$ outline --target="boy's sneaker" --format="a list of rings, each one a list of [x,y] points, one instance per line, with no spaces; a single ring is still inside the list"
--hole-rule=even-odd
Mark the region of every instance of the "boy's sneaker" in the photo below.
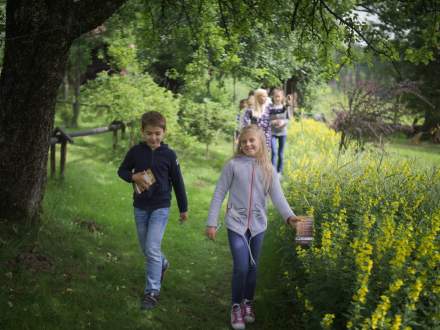
[[[232,306],[231,313],[231,324],[232,328],[236,330],[240,330],[245,329],[245,322],[244,322],[241,308],[239,304],[235,304]]]
[[[245,299],[244,299],[241,305],[241,307],[243,318],[246,323],[253,323],[255,320],[255,315],[254,310],[252,305],[252,301]]]
[[[169,263],[167,259],[164,259],[162,266],[161,276],[160,283],[162,284],[164,277],[164,276],[166,272],[169,267]]]
[[[146,293],[141,300],[141,309],[144,310],[149,310],[154,308],[157,304],[159,300],[159,294],[157,293]]]

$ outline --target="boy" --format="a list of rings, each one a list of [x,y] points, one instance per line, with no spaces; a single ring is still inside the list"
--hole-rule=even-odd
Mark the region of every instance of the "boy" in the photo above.
[[[171,199],[171,184],[174,189],[180,214],[180,221],[187,221],[187,199],[183,180],[175,152],[162,142],[166,129],[166,120],[159,112],[151,111],[143,114],[141,121],[141,130],[143,141],[129,150],[118,170],[118,175],[127,182],[132,183],[135,189],[133,196],[134,214],[139,242],[146,259],[146,281],[144,295],[141,301],[141,309],[153,309],[158,302],[163,275],[170,265],[161,251],[161,244],[168,218]]]

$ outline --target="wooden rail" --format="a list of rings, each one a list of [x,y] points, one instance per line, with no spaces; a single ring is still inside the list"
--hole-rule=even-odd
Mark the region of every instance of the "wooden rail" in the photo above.
[[[50,176],[53,177],[55,176],[56,168],[56,145],[59,144],[61,145],[60,150],[60,177],[63,178],[64,176],[68,143],[74,143],[73,138],[80,137],[88,136],[110,132],[113,132],[113,149],[115,149],[117,145],[118,141],[118,131],[121,131],[120,135],[122,139],[125,138],[125,130],[126,126],[123,122],[119,121],[114,121],[109,125],[105,127],[101,127],[84,130],[68,133],[60,128],[56,127],[53,132],[50,141],[50,149],[49,153],[50,163]]]

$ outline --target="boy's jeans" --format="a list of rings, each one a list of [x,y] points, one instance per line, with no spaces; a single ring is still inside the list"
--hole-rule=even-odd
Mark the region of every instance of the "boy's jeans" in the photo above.
[[[284,157],[284,149],[286,141],[286,137],[285,135],[279,136],[272,135],[271,140],[271,150],[272,156],[271,158],[273,166],[275,167],[278,173],[282,173],[283,169]]]
[[[148,211],[134,207],[134,213],[136,224],[138,237],[141,248],[146,258],[145,267],[146,265],[146,283],[144,293],[159,293],[161,286],[160,282],[163,263],[166,259],[161,250],[161,244],[162,240],[168,220],[169,208],[164,208]]]
[[[244,236],[238,234],[228,229],[228,238],[233,260],[232,291],[232,304],[240,304],[244,298],[249,300],[253,300],[256,286],[257,270],[258,261],[264,237],[265,231],[251,238],[250,232],[248,230]],[[251,263],[250,254],[251,251],[255,264]]]

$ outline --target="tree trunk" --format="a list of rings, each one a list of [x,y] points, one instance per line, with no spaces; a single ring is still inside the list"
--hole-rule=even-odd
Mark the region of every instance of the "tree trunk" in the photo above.
[[[80,94],[80,87],[81,89],[80,80],[78,76],[74,84],[74,101],[72,104],[72,119],[70,125],[73,129],[78,127],[78,122],[80,111],[80,104],[79,100]]]
[[[422,127],[422,131],[429,132],[433,129],[440,127],[440,109],[435,108],[435,109],[430,108],[425,111],[424,122]]]
[[[3,67],[0,78],[0,176],[1,180],[0,191],[0,219],[5,219],[11,222],[34,223],[38,220],[45,188],[47,159],[50,135],[53,127],[55,106],[57,91],[62,80],[69,48],[73,40],[80,35],[78,31],[86,32],[100,24],[122,4],[123,0],[107,1],[103,0],[63,1],[51,1],[37,0],[30,2],[22,0],[8,0],[6,11],[6,38]],[[81,30],[77,27],[81,23]]]
[[[296,92],[298,92],[297,87],[298,81],[298,77],[294,76],[290,77],[285,83],[286,84],[286,88],[285,92],[287,96],[287,94],[292,94]]]

